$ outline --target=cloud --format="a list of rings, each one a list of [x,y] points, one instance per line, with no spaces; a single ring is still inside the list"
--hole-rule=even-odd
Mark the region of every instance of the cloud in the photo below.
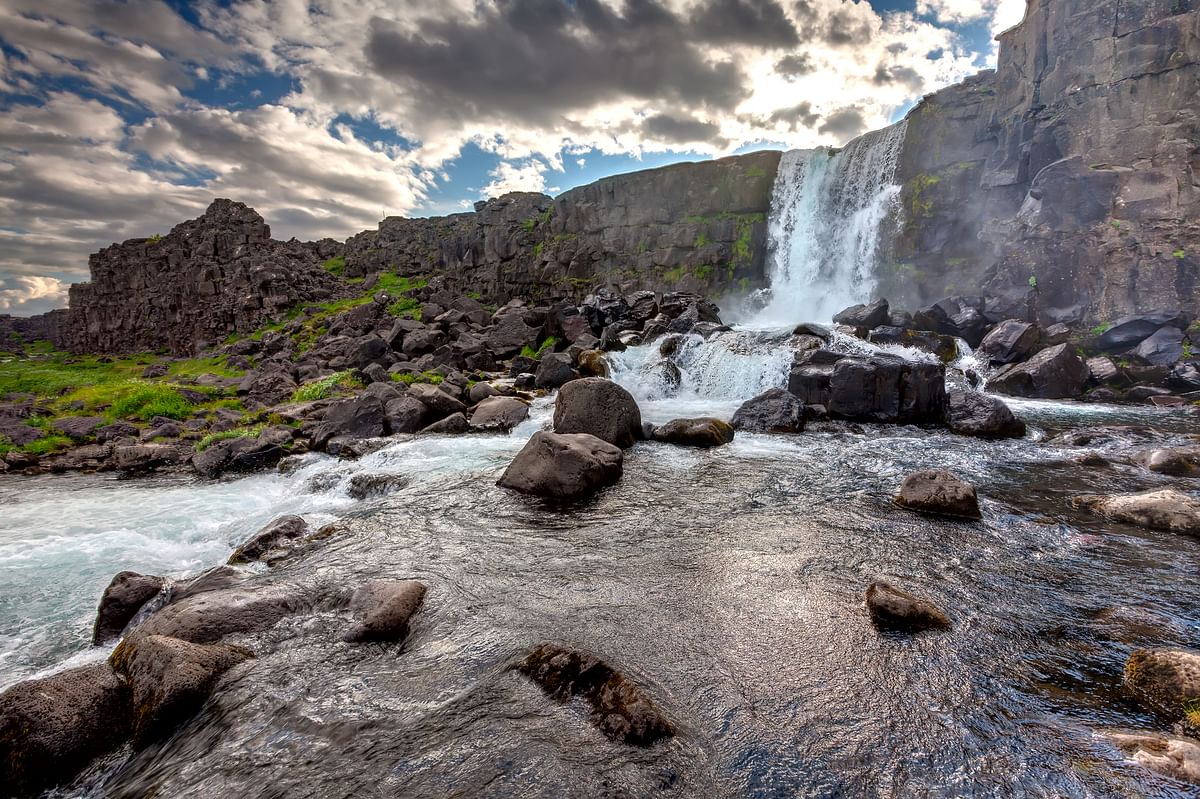
[[[786,55],[775,63],[775,71],[779,74],[788,77],[797,77],[810,74],[816,70],[816,66],[811,56],[806,53]]]
[[[857,107],[847,107],[838,110],[828,115],[818,128],[818,132],[829,134],[844,142],[864,132],[867,128],[867,123],[861,109]]]
[[[8,276],[0,275],[0,312],[17,312],[22,315],[41,312],[65,306],[68,286],[57,278],[40,276]]]
[[[820,115],[813,112],[812,104],[808,102],[803,102],[791,107],[775,111],[769,116],[772,123],[785,123],[792,131],[801,128],[811,128],[821,119]]]
[[[799,43],[797,32],[780,5],[773,0],[707,0],[695,9],[694,31],[698,38],[715,43],[735,43],[768,48],[793,46]]]
[[[646,118],[642,125],[642,129],[646,136],[652,139],[675,144],[699,143],[720,143],[722,147],[727,141],[720,136],[720,125],[692,117],[680,116],[660,113]]]
[[[519,165],[503,162],[489,173],[494,179],[484,187],[480,194],[481,199],[497,197],[509,192],[544,192],[546,187],[545,173],[548,168],[546,164],[535,160]]]
[[[994,0],[916,0],[916,13],[921,14],[929,14],[943,22],[959,24],[978,20],[983,18],[989,14],[990,7],[994,5]]]

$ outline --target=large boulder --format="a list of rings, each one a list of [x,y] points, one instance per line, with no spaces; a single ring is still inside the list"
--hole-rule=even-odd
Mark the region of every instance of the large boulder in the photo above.
[[[1179,719],[1196,710],[1200,701],[1200,652],[1178,649],[1139,649],[1133,651],[1127,659],[1124,672],[1124,682],[1141,704],[1172,719]]]
[[[302,517],[295,515],[284,515],[273,520],[234,550],[228,561],[231,564],[248,563],[258,561],[272,549],[288,547],[308,532],[308,524]]]
[[[427,589],[421,582],[410,580],[406,581],[374,580],[357,589],[351,600],[351,611],[361,616],[361,620],[343,635],[343,640],[347,642],[390,641],[402,641],[407,637],[410,620],[422,603]]]
[[[895,498],[895,502],[902,507],[919,512],[980,520],[981,516],[975,488],[947,470],[923,470],[906,475]]]
[[[844,309],[833,317],[833,322],[858,328],[870,329],[889,323],[889,305],[887,299],[879,299],[869,305],[857,304]]]
[[[945,628],[951,626],[950,620],[936,605],[929,601],[897,588],[884,581],[876,581],[871,583],[866,592],[866,603],[871,620],[880,628],[901,630],[914,632],[930,628]]]
[[[166,736],[198,712],[208,698],[220,676],[227,670],[253,656],[252,652],[244,648],[225,644],[198,644],[159,635],[134,635],[123,640],[114,651],[110,659],[113,668],[127,678],[132,689],[134,740],[143,745]]]
[[[498,482],[499,486],[523,493],[554,499],[573,499],[587,496],[604,487],[615,484],[621,477],[623,465],[623,454],[620,448],[593,435],[582,433],[562,434],[537,431],[512,461]]]
[[[288,454],[292,438],[291,430],[285,427],[264,429],[256,437],[247,436],[217,441],[192,457],[192,467],[202,478],[213,479],[229,472],[249,472],[272,467]]]
[[[131,722],[130,688],[105,662],[64,671],[47,677],[18,683],[0,694],[0,790],[4,796],[33,796],[50,787],[67,782],[94,758],[120,746],[129,734]]]
[[[176,599],[146,619],[135,629],[134,634],[167,636],[195,643],[214,643],[229,635],[252,633],[269,629],[285,617],[312,608],[312,602],[294,589],[252,589],[224,584],[237,578],[230,567],[223,567],[231,573],[211,572],[175,590]],[[218,587],[204,591],[205,582],[217,582]]]
[[[999,392],[1016,396],[1036,398],[1072,398],[1082,395],[1087,385],[1089,374],[1086,364],[1075,352],[1070,344],[1065,343],[1040,351],[1026,362],[1007,365],[989,381],[989,387]]]
[[[1135,347],[1164,326],[1171,326],[1179,328],[1186,328],[1189,321],[1185,315],[1170,311],[1135,314],[1121,318],[1101,334],[1096,343],[1099,349],[1110,352],[1122,352]]]
[[[162,577],[141,574],[131,571],[123,571],[115,575],[103,594],[99,604],[93,631],[93,644],[101,644],[119,637],[125,628],[145,603],[159,595],[165,583]]]
[[[1178,328],[1171,326],[1164,326],[1138,344],[1134,352],[1137,357],[1146,363],[1155,366],[1172,366],[1183,358],[1184,332]]]
[[[392,434],[414,433],[425,427],[428,422],[429,410],[420,400],[412,396],[405,396],[387,401],[384,408],[385,422],[388,432]]]
[[[428,421],[437,421],[457,413],[462,414],[467,410],[466,405],[461,401],[437,385],[426,383],[418,383],[410,387],[410,395],[421,402],[429,411]]]
[[[953,389],[948,392],[949,408],[949,427],[955,434],[994,439],[1023,437],[1026,432],[1026,424],[1014,416],[1011,410],[1001,400],[981,392],[962,389]]]
[[[984,336],[977,350],[994,363],[1006,364],[1022,360],[1031,352],[1038,343],[1040,336],[1040,330],[1036,325],[1017,319],[1009,319],[1001,322]]]
[[[674,726],[655,705],[645,691],[600,659],[588,654],[551,644],[544,644],[532,650],[515,668],[541,687],[546,694],[562,703],[578,697],[590,706],[591,722],[611,740],[637,746],[648,746],[674,735]]]
[[[70,416],[60,418],[51,423],[52,429],[59,433],[68,437],[75,441],[83,441],[93,436],[96,431],[105,426],[107,420],[103,417],[88,417]]]
[[[575,379],[574,359],[569,353],[548,353],[541,358],[535,376],[535,387],[545,389],[556,389]]]
[[[1087,495],[1074,498],[1073,504],[1114,520],[1148,528],[1195,536],[1200,536],[1200,502],[1187,494],[1174,489],[1160,489],[1137,493],[1118,495]]]
[[[529,417],[529,407],[527,403],[512,397],[494,396],[483,400],[474,409],[470,418],[470,425],[473,430],[509,432]]]
[[[798,433],[804,429],[804,408],[798,397],[783,388],[772,388],[742,404],[734,415],[731,424],[735,430],[760,433]]]
[[[311,443],[314,449],[324,450],[332,439],[337,438],[363,439],[383,436],[386,432],[384,403],[376,396],[364,393],[358,397],[337,402],[328,408],[322,421],[312,435]]]
[[[869,358],[842,358],[833,365],[829,379],[829,397],[827,407],[831,415],[852,420],[903,423],[944,423],[946,418],[945,365],[940,363],[920,363],[889,356],[874,356]]]
[[[642,435],[642,422],[640,410],[633,396],[621,386],[609,380],[601,378],[583,378],[566,383],[557,394],[553,424],[556,433],[587,433],[622,448],[631,447]]]
[[[675,419],[655,428],[653,439],[658,442],[684,446],[707,448],[719,446],[733,442],[735,433],[734,428],[728,423],[722,420],[710,417],[684,419]]]
[[[499,357],[510,357],[518,352],[524,347],[536,347],[539,339],[540,329],[526,325],[523,314],[516,312],[508,312],[496,320],[495,326],[487,335],[486,339],[488,348]]]

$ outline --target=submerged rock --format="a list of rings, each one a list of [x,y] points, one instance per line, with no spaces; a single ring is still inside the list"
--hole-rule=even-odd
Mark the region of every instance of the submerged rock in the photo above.
[[[176,590],[177,599],[153,614],[137,627],[135,634],[168,636],[195,643],[213,643],[228,635],[256,632],[271,628],[285,617],[310,608],[312,604],[295,589],[251,589],[240,587],[241,579],[215,570],[197,578],[191,585],[186,584]]]
[[[895,502],[902,507],[921,512],[980,520],[981,516],[975,488],[947,470],[924,470],[912,473],[905,477],[895,498]]]
[[[362,620],[344,634],[343,640],[347,642],[388,641],[402,641],[407,637],[409,621],[422,604],[427,588],[418,581],[399,581],[375,580],[367,583],[358,589],[351,600],[351,610],[362,614]]]
[[[563,703],[577,696],[591,705],[591,722],[611,740],[637,746],[648,746],[674,735],[674,726],[653,703],[643,690],[599,658],[552,644],[543,644],[530,652],[515,668],[542,688],[546,694]]]
[[[931,628],[946,628],[952,626],[949,618],[934,604],[895,587],[883,581],[872,582],[866,592],[866,604],[872,621],[880,628],[904,630],[913,632]]]
[[[364,499],[384,496],[404,488],[411,482],[409,478],[403,475],[388,473],[360,473],[352,476],[348,484],[347,493],[352,499]]]
[[[1160,489],[1137,493],[1120,495],[1084,495],[1073,499],[1074,506],[1085,508],[1113,520],[1148,528],[1195,536],[1200,536],[1200,502],[1188,495],[1173,489]]]
[[[92,759],[118,747],[128,736],[131,723],[131,689],[105,662],[57,673],[48,677],[21,682],[0,694],[0,783],[2,795],[34,795],[50,787],[67,782]]]
[[[290,546],[292,542],[302,537],[308,531],[308,526],[304,519],[295,515],[285,515],[274,519],[236,549],[227,561],[231,564],[250,563],[261,559],[268,551],[277,548]]]
[[[1200,785],[1200,743],[1193,739],[1145,732],[1127,733],[1112,732],[1106,735],[1114,745],[1141,766],[1174,779]]]
[[[734,429],[748,432],[769,433],[795,433],[802,432],[804,428],[804,406],[795,395],[782,388],[772,388],[742,404],[734,415],[731,424]]]
[[[1006,404],[996,398],[981,392],[958,389],[953,389],[947,393],[949,404],[949,426],[952,432],[957,434],[991,439],[1024,437],[1026,431],[1025,423],[1015,417]]]
[[[554,418],[554,432],[567,434],[586,433],[622,448],[629,448],[641,436],[642,424],[640,409],[631,394],[621,386],[609,380],[601,378],[582,378],[568,383],[560,389],[556,398]]]
[[[676,445],[709,448],[731,443],[735,434],[734,428],[728,423],[719,419],[708,417],[700,417],[691,419],[675,419],[655,428],[653,435],[655,441]]]
[[[133,716],[133,730],[136,742],[144,745],[169,734],[199,711],[211,693],[219,677],[227,670],[253,656],[248,649],[224,644],[196,644],[169,637],[154,635],[134,635],[122,641],[110,658],[113,668],[127,678],[132,688]]]
[[[512,461],[498,482],[499,486],[527,494],[556,499],[571,499],[585,496],[619,481],[623,466],[623,454],[620,448],[589,434],[561,434],[538,431]]]
[[[98,609],[93,631],[93,644],[100,644],[117,638],[145,603],[158,595],[162,589],[165,582],[162,577],[146,575],[131,571],[123,571],[116,574],[103,594]]]
[[[1124,672],[1124,682],[1141,704],[1172,719],[1180,719],[1195,711],[1200,700],[1200,652],[1178,649],[1139,649],[1132,652],[1126,661]]]

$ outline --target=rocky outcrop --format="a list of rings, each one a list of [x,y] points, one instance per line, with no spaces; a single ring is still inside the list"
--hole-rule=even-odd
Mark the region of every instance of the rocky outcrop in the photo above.
[[[823,406],[832,416],[850,420],[910,424],[940,424],[946,421],[945,368],[944,364],[910,361],[900,357],[882,354],[868,357],[854,356],[822,349],[801,353],[789,374],[788,390],[807,406]]]
[[[161,592],[165,583],[162,577],[141,574],[131,571],[123,571],[115,575],[103,594],[98,609],[93,631],[93,644],[101,644],[117,638],[142,607]]]

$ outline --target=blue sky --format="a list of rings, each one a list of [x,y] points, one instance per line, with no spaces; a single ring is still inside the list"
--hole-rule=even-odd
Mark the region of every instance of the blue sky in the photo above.
[[[764,148],[832,146],[900,118],[921,97],[994,62],[994,33],[1020,21],[1023,0],[447,0],[435,5],[415,0],[0,0],[0,313],[28,314],[64,305],[67,284],[87,278],[87,255],[116,240],[159,233],[200,213],[214,197],[232,197],[258,208],[279,238],[347,237],[392,214],[420,216],[467,211],[476,200],[511,190],[558,192],[616,173]]]

